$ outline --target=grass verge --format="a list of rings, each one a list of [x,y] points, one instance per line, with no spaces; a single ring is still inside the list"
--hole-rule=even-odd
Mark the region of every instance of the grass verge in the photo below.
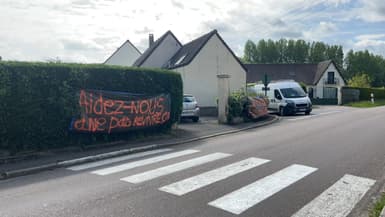
[[[383,208],[385,207],[385,193],[383,193],[381,197],[374,205],[370,212],[370,213],[369,217],[379,217]]]
[[[377,100],[373,103],[369,101],[366,101],[354,102],[346,104],[348,106],[360,108],[367,108],[381,106],[385,106],[385,100]]]

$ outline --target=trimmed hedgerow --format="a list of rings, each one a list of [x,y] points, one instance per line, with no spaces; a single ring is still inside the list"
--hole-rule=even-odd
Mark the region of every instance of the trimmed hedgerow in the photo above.
[[[344,89],[356,89],[360,91],[359,99],[360,101],[371,100],[371,93],[373,93],[375,99],[385,99],[385,89],[383,88],[366,88],[348,87],[344,87]]]
[[[173,123],[177,122],[180,117],[183,93],[182,79],[178,73],[164,70],[144,69],[102,65],[46,63],[14,62],[0,62],[0,149],[5,149],[14,153],[18,151],[65,147],[70,145],[97,142],[101,140],[108,141],[125,138],[130,134],[135,134],[139,132],[130,132],[122,134],[100,135],[81,134],[71,133],[69,127],[72,118],[79,115],[78,95],[79,89],[90,89],[116,91],[154,95],[167,92],[171,97],[171,108],[170,121],[160,127],[150,128],[139,133],[149,134],[170,130]]]

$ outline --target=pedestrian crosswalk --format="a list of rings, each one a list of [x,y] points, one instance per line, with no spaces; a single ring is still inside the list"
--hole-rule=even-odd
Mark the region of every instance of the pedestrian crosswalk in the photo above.
[[[163,167],[153,170],[127,177],[120,179],[124,181],[132,183],[139,183],[153,179],[162,176],[176,172],[196,166],[197,166],[210,162],[230,156],[230,154],[220,153],[216,153],[208,155],[207,155],[189,160]]]
[[[239,214],[276,193],[317,170],[316,168],[309,167],[301,165],[293,165],[286,168],[266,177],[255,182],[231,193],[224,196],[209,203],[209,205],[216,207],[235,214]]]
[[[142,160],[132,162],[119,165],[98,170],[92,172],[93,174],[102,175],[107,175],[120,172],[138,167],[139,167],[167,160],[174,158],[183,156],[199,152],[198,150],[183,150],[185,151],[181,151],[168,154],[150,158]]]
[[[156,163],[163,162],[164,166],[127,176],[118,178],[122,181],[134,184],[142,183],[189,169],[222,160],[231,161],[232,154],[219,152],[215,153],[203,153],[199,150],[195,150],[191,149],[179,151],[174,151],[171,149],[160,149],[89,163],[66,168],[73,171],[91,170],[90,174],[103,176],[120,173],[133,169],[149,165],[156,166]],[[318,168],[311,167],[304,165],[294,164],[283,168],[271,174],[247,184],[239,189],[230,189],[222,194],[219,198],[211,198],[207,200],[207,205],[233,214],[238,215],[253,207],[274,195],[278,194],[284,189],[289,188],[294,184],[312,174],[317,172]],[[347,216],[366,193],[375,183],[375,180],[355,176],[346,174],[322,193],[292,215],[292,217],[319,217],[324,216],[343,217]],[[213,169],[173,183],[168,183],[164,186],[159,186],[158,190],[163,192],[181,197],[203,188],[209,188],[219,182],[230,179],[239,174],[258,170],[258,167],[272,161],[255,157],[250,157]],[[167,163],[171,160],[178,163]],[[111,164],[116,164],[112,166],[107,166]]]
[[[201,174],[178,182],[162,187],[159,190],[163,191],[180,196],[193,191],[211,184],[242,172],[253,168],[268,162],[270,161],[268,160],[256,158],[249,158],[244,160],[207,172]]]
[[[343,217],[348,215],[354,207],[355,204],[359,202],[364,195],[376,181],[370,179],[349,175],[347,174],[316,198],[292,216],[295,217],[306,217],[310,216],[315,217],[331,216],[336,217]]]

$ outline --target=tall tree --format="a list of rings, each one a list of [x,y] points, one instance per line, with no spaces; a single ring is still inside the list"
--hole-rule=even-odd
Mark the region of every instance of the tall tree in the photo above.
[[[243,61],[246,63],[256,63],[257,61],[257,49],[255,43],[250,40],[248,40],[245,45],[244,52]]]
[[[297,63],[306,63],[308,58],[309,48],[309,44],[307,43],[303,40],[298,40],[295,42],[294,49],[294,62]]]
[[[345,58],[346,70],[345,77],[348,79],[360,74],[362,72],[366,72],[371,79],[371,86],[378,87],[384,87],[385,77],[384,71],[385,69],[385,61],[382,56],[374,55],[368,52],[368,50],[354,52],[350,50],[347,55],[346,60]]]
[[[274,41],[270,39],[267,41],[265,54],[267,63],[278,63],[279,57],[279,53],[277,49]]]
[[[310,51],[309,62],[313,63],[317,63],[323,61],[327,59],[326,54],[326,45],[322,42],[313,42],[311,46]]]
[[[289,40],[288,40],[286,56],[287,63],[295,63],[295,41],[291,39]]]
[[[275,45],[279,56],[278,59],[278,63],[287,63],[287,52],[288,48],[287,47],[287,43],[288,43],[286,39],[281,39],[277,41],[276,41]]]
[[[336,56],[334,60],[337,65],[338,68],[343,71],[344,69],[343,65],[344,57],[343,47],[340,44],[338,47]]]
[[[259,41],[257,45],[257,49],[258,57],[257,63],[268,63],[266,55],[267,48],[267,44],[265,40],[263,39]]]

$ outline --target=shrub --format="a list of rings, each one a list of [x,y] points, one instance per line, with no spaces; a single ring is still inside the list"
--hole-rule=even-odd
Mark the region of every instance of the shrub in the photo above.
[[[236,117],[242,117],[244,111],[245,105],[247,102],[247,97],[244,91],[237,91],[232,93],[231,93],[228,99],[228,103],[227,120],[230,124]]]
[[[370,88],[373,80],[368,74],[364,73],[360,73],[358,74],[357,74],[350,79],[348,81],[348,85],[351,87],[368,88]]]
[[[244,122],[254,118],[252,117],[251,117],[249,113],[250,113],[249,109],[251,108],[253,100],[252,98],[258,98],[263,99],[264,104],[267,106],[268,104],[268,100],[263,95],[257,94],[253,92],[246,94],[247,93],[243,89],[238,91],[231,93],[228,99],[228,104],[227,119],[228,123],[232,123],[235,117],[236,118],[243,118]],[[257,111],[256,109],[254,112]]]
[[[168,123],[160,127],[150,128],[143,133],[152,133],[169,130],[172,124],[178,121],[181,111],[183,89],[180,75],[171,71],[99,65],[48,63],[6,62],[1,61],[0,67],[0,149],[6,149],[15,152],[23,150],[31,150],[64,147],[70,145],[103,141],[110,141],[125,138],[138,132],[132,132],[119,134],[103,135],[77,134],[68,131],[72,118],[79,115],[78,94],[81,89],[89,89],[126,92],[153,95],[163,93],[169,93],[171,97],[171,115]]]

